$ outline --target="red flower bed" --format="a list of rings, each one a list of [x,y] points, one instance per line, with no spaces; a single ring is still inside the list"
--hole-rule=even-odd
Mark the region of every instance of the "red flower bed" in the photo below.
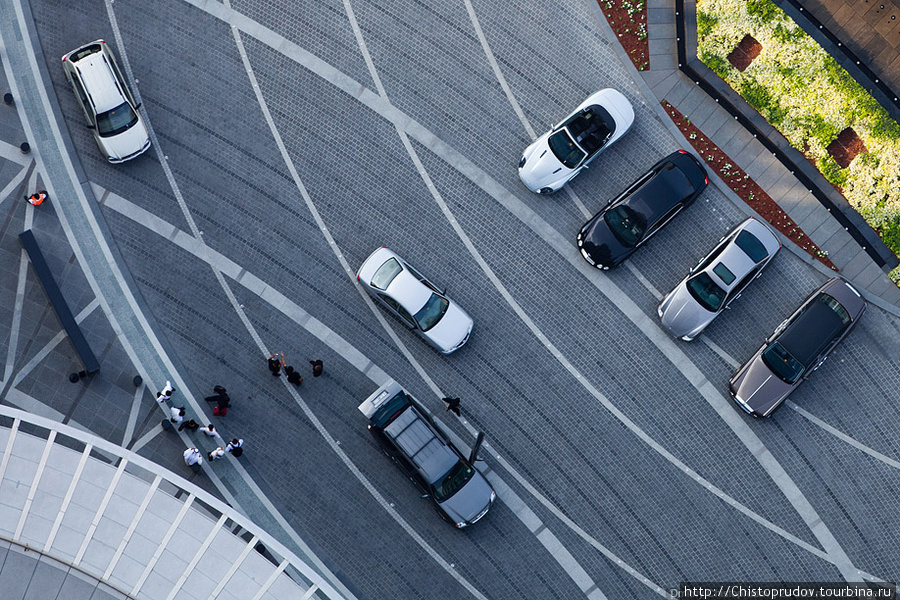
[[[649,45],[647,37],[647,13],[645,0],[598,0],[599,5],[612,29],[616,34],[618,40],[637,69],[640,71],[649,70]]]
[[[758,214],[781,233],[828,267],[836,271],[838,270],[823,251],[815,244],[805,234],[759,185],[754,182],[743,170],[736,166],[723,151],[716,146],[694,125],[666,100],[662,100],[661,104],[678,128],[702,157],[714,173],[720,177],[730,188]]]

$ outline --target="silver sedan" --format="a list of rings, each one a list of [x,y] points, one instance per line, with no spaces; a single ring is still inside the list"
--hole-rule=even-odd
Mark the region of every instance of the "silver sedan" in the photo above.
[[[758,277],[782,246],[770,228],[752,217],[743,222],[721,240],[719,244],[664,298],[657,310],[663,326],[672,335],[686,341],[693,340],[725,309],[738,298],[749,283]]]
[[[397,317],[410,329],[414,330],[442,354],[450,354],[465,344],[472,332],[473,324],[471,317],[436,286],[388,248],[382,247],[373,252],[360,267],[357,274],[357,279],[372,297]]]

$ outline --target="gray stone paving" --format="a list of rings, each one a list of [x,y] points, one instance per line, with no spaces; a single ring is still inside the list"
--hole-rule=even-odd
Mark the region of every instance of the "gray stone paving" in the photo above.
[[[388,120],[263,41],[243,35],[250,62],[295,167],[342,254],[354,269],[377,245],[389,244],[441,284],[477,319],[474,337],[457,355],[442,358],[392,321],[398,336],[438,388],[464,398],[464,416],[555,508],[543,506],[488,455],[487,462],[533,509],[608,598],[652,598],[655,593],[570,530],[558,516],[568,517],[644,576],[666,589],[685,579],[840,579],[840,571],[803,547],[819,545],[792,505],[672,363],[595,287],[593,280],[537,236],[543,226],[569,240],[586,218],[565,192],[546,199],[524,192],[513,167],[528,137],[496,81],[462,3],[409,4],[352,3],[360,28],[391,103],[489,176],[542,221],[524,224],[431,146],[411,142],[440,195],[509,293],[587,381],[672,454],[768,524],[753,520],[714,496],[627,430],[563,368],[512,310],[449,226]],[[129,59],[162,150],[207,244],[263,283],[252,290],[226,277],[242,311],[265,345],[303,368],[312,356],[325,359],[326,375],[299,388],[304,402],[359,470],[453,571],[441,567],[348,471],[281,381],[267,375],[260,350],[205,262],[119,210],[102,204],[97,208],[165,351],[193,396],[201,399],[216,382],[228,386],[236,406],[219,424],[224,433],[240,432],[249,443],[243,462],[267,499],[361,598],[472,597],[454,578],[463,577],[488,598],[580,598],[571,578],[503,503],[472,531],[450,530],[376,449],[355,407],[375,386],[317,333],[266,301],[265,286],[287,297],[439,412],[440,402],[372,315],[308,211],[272,140],[227,25],[184,1],[165,0],[148,15],[145,7],[122,1],[114,5]],[[621,59],[588,2],[548,7],[472,2],[498,63],[532,127],[541,132],[589,93],[602,86],[622,88],[635,105],[637,121],[631,132],[570,186],[591,212],[663,155],[685,144],[646,91],[656,87],[697,106],[706,132],[740,137],[729,120],[706,109],[695,87],[679,83],[670,54],[653,54],[645,85]],[[771,421],[749,423],[807,497],[859,569],[890,580],[898,571],[896,530],[884,525],[895,504],[888,493],[872,494],[855,509],[871,475],[885,491],[897,485],[898,472],[839,440],[787,408]],[[873,305],[859,329],[794,398],[798,405],[887,457],[900,457],[900,448],[888,433],[898,426],[892,399],[899,351],[896,319]],[[159,419],[147,389],[133,418],[130,362],[100,308],[87,317],[111,379],[73,398],[67,381],[39,391],[40,373],[65,371],[71,353],[61,344],[15,390],[39,395],[58,411],[121,444],[129,421],[136,423],[126,446],[144,440],[139,453],[177,471],[179,439],[151,434]],[[735,360],[741,361],[825,276],[786,248],[759,282],[705,334]],[[154,154],[115,168],[101,162],[53,57],[47,71],[87,179],[145,210],[181,232],[190,230]],[[630,261],[657,290],[666,293],[718,238],[748,213],[712,185],[700,200]],[[233,9],[275,30],[369,89],[375,88],[340,3],[287,4],[239,1]],[[44,56],[56,57],[85,39],[114,38],[100,0],[69,8],[37,0],[33,6]],[[796,203],[794,217],[815,219],[817,239],[833,240],[848,270],[875,283],[878,277],[827,220],[816,216],[801,190],[757,152],[759,176]],[[58,237],[57,260],[80,307],[94,299],[81,268],[48,210],[39,224]],[[719,391],[732,371],[728,362],[700,341],[678,347]],[[33,353],[56,334],[30,287],[23,344]],[[655,321],[656,297],[624,268],[607,277]],[[24,206],[7,199],[0,209],[9,210],[0,245],[17,262],[14,234],[22,227]],[[249,494],[238,474],[222,465],[220,494]],[[651,5],[651,34],[672,41],[664,6]],[[2,293],[14,298],[19,263],[4,261]],[[8,340],[13,308],[6,302],[0,325]],[[446,421],[457,434],[471,441],[458,422]],[[855,468],[861,475],[844,481],[841,474]],[[207,476],[192,481],[214,489]]]

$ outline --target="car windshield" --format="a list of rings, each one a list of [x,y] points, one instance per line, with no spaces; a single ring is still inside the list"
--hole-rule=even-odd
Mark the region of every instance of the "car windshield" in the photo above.
[[[716,284],[705,271],[687,280],[686,287],[691,295],[702,307],[711,312],[715,312],[719,310],[726,296],[726,292]]]
[[[646,217],[632,208],[626,205],[620,205],[604,213],[604,220],[619,242],[628,247],[633,247],[642,239],[646,229],[647,220]]]
[[[433,484],[433,493],[434,499],[440,502],[448,499],[461,489],[471,478],[475,470],[460,460],[451,469]]]
[[[739,233],[735,241],[736,245],[746,253],[754,263],[759,263],[769,255],[761,241],[748,231],[744,230]]]
[[[574,170],[587,155],[575,144],[565,129],[561,129],[548,137],[548,144],[551,150],[560,162],[568,168]]]
[[[789,353],[780,343],[776,342],[771,345],[763,352],[762,356],[763,360],[770,370],[787,383],[792,384],[798,380],[804,371],[804,366]]]
[[[427,331],[436,325],[441,319],[446,312],[449,305],[448,300],[436,294],[432,293],[429,299],[426,303],[414,316],[414,317],[422,331]]]
[[[124,102],[118,106],[97,116],[97,132],[102,137],[109,137],[124,132],[135,124],[138,120],[138,116],[128,103]]]
[[[390,258],[377,269],[371,280],[371,285],[376,288],[382,290],[386,290],[395,277],[402,271],[402,267],[399,262],[394,258]]]

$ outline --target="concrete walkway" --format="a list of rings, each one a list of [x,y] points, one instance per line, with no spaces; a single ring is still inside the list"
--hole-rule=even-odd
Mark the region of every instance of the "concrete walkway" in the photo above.
[[[793,220],[829,257],[839,270],[839,274],[850,281],[865,294],[866,298],[894,314],[900,314],[900,290],[818,200],[763,145],[712,98],[678,69],[675,8],[672,0],[648,0],[648,34],[650,53],[650,69],[638,74],[656,100],[666,100],[680,111],[772,197]],[[752,214],[749,208],[715,176],[714,180],[738,206]],[[679,139],[684,138],[660,107],[659,114]],[[810,257],[808,261],[825,273],[830,272]],[[808,255],[792,244],[788,246],[801,256]]]

